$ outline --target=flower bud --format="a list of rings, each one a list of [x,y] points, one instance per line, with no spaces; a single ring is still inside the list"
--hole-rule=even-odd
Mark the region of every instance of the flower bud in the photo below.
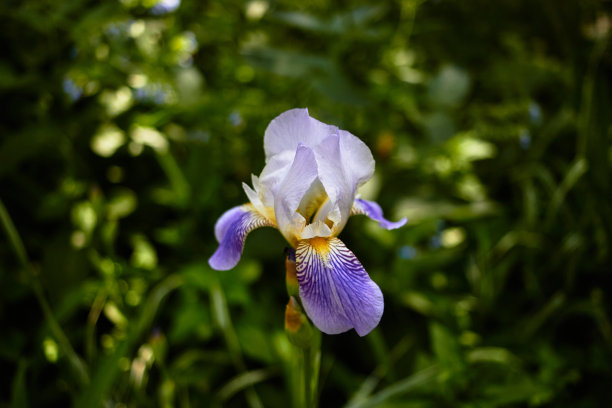
[[[286,260],[285,264],[286,268],[286,286],[287,292],[289,296],[294,296],[299,297],[299,284],[297,278],[296,271],[295,252],[292,248],[288,248],[286,252]]]
[[[303,348],[308,348],[312,345],[313,331],[311,325],[295,297],[291,296],[285,310],[285,331],[290,341],[297,346]]]

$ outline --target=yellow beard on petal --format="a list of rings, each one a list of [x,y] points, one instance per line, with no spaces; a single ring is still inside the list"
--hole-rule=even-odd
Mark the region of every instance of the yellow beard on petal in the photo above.
[[[309,240],[309,243],[312,248],[318,253],[321,258],[321,259],[325,260],[330,250],[330,246],[327,238],[318,237],[314,237]]]

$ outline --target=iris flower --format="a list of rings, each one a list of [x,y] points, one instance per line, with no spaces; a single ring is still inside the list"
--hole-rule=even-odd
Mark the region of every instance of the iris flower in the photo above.
[[[260,176],[252,176],[252,187],[242,183],[249,203],[232,208],[223,214],[215,225],[215,234],[220,246],[209,260],[210,267],[219,270],[230,270],[237,264],[241,256],[246,236],[254,229],[267,226],[277,228],[294,249],[300,298],[305,311],[317,328],[328,334],[338,334],[354,328],[360,336],[364,336],[379,324],[384,308],[383,294],[377,284],[372,281],[360,262],[338,237],[351,215],[363,214],[378,222],[382,228],[394,229],[405,225],[406,219],[396,222],[386,220],[379,205],[356,197],[358,188],[372,177],[375,163],[369,148],[355,136],[334,126],[325,124],[309,116],[307,109],[294,109],[283,113],[271,121],[265,132],[264,141],[266,164]]]

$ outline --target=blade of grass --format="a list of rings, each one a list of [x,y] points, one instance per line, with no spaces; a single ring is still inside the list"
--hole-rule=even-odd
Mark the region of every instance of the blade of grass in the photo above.
[[[44,293],[42,286],[36,272],[29,261],[25,247],[15,226],[1,199],[0,202],[0,221],[6,233],[13,250],[27,275],[28,280],[38,302],[43,312],[44,317],[52,334],[55,338],[61,350],[66,356],[77,380],[83,385],[88,384],[89,380],[89,375],[87,367],[83,360],[78,356],[65,333],[57,321],[49,304]]]
[[[392,398],[405,394],[424,386],[435,380],[435,379],[441,371],[437,365],[432,365],[412,375],[389,386],[362,402],[350,406],[350,408],[365,408],[376,407]]]
[[[414,344],[414,338],[410,337],[406,335],[393,347],[387,359],[381,361],[368,378],[366,378],[347,404],[347,408],[357,406],[366,400],[370,396],[381,380],[387,376],[389,372],[389,368],[407,352]]]
[[[588,170],[588,164],[585,158],[577,158],[567,171],[563,180],[555,190],[551,199],[547,212],[546,225],[549,229],[558,212],[561,207],[566,196],[572,188]]]
[[[182,208],[186,206],[191,193],[190,186],[176,160],[170,151],[158,152],[156,156],[161,167],[165,173],[169,181],[178,205],[178,206]]]
[[[120,343],[112,354],[102,360],[101,364],[97,368],[91,383],[82,393],[76,402],[75,407],[80,408],[98,407],[102,405],[104,397],[115,381],[120,371],[119,360],[123,357],[128,355],[138,340],[150,326],[162,301],[169,293],[178,288],[183,284],[183,279],[181,275],[175,274],[169,276],[156,286],[142,305],[140,315],[136,324],[132,326],[125,340]]]
[[[264,369],[250,371],[240,374],[232,379],[227,383],[217,392],[216,398],[216,403],[219,407],[225,402],[241,391],[253,385],[266,380],[278,374],[279,372],[278,368],[268,368]]]
[[[95,357],[95,341],[96,325],[108,295],[105,289],[100,289],[94,300],[88,316],[85,332],[85,354],[87,361],[92,362]]]
[[[30,266],[24,246],[12,220],[1,199],[0,200],[0,221],[1,221],[8,239],[18,259],[24,268],[29,269]]]
[[[27,364],[26,360],[22,358],[19,361],[15,375],[14,375],[11,392],[11,407],[16,408],[26,408],[29,406],[28,401],[26,384]]]
[[[240,373],[246,373],[247,369],[243,359],[238,338],[233,327],[224,293],[218,279],[211,289],[211,300],[215,318],[223,333],[229,353],[236,368]],[[245,394],[250,407],[253,408],[263,408],[262,402],[257,394],[253,385],[249,385],[245,390]]]
[[[524,322],[520,324],[521,328],[521,340],[526,341],[532,337],[540,327],[566,303],[566,295],[561,292],[557,292],[540,310],[534,313]]]

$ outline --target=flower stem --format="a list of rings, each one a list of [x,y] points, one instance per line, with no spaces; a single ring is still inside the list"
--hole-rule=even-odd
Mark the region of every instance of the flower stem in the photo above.
[[[303,360],[304,400],[303,398],[305,408],[316,408],[318,404],[318,388],[319,372],[321,353],[321,334],[318,330],[314,329],[315,333],[314,334],[312,343],[310,347],[303,348]]]
[[[304,402],[305,408],[309,408],[313,407],[312,376],[313,367],[312,354],[311,347],[303,349],[303,365],[304,393]]]

